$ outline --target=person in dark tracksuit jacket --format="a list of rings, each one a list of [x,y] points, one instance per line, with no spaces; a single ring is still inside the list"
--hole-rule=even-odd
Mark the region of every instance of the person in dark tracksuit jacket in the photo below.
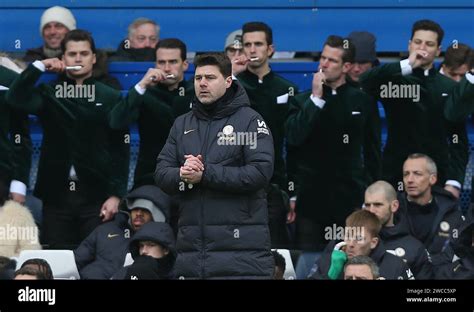
[[[414,153],[423,153],[433,158],[438,167],[438,184],[451,192],[458,198],[464,180],[466,167],[468,160],[468,141],[466,127],[463,121],[454,122],[445,118],[444,113],[445,108],[454,105],[464,106],[468,99],[455,97],[456,82],[440,74],[433,65],[436,57],[440,54],[441,43],[444,33],[440,25],[430,20],[419,20],[413,25],[411,38],[409,46],[409,58],[399,62],[382,65],[366,72],[359,78],[364,91],[381,101],[385,111],[387,123],[387,140],[383,154],[383,170],[382,179],[388,181],[399,191],[403,189],[401,170],[403,163],[408,155]]]
[[[173,231],[169,224],[161,222],[149,222],[139,229],[129,243],[129,249],[134,262],[130,265],[123,267],[113,275],[112,279],[129,279],[133,280],[150,279],[172,279],[175,277],[174,270],[174,266],[176,258],[176,243]]]
[[[386,181],[377,181],[369,186],[366,190],[364,204],[363,208],[375,214],[379,219],[382,224],[382,228],[379,234],[380,239],[382,240],[387,252],[399,257],[408,265],[416,279],[433,279],[433,269],[430,256],[424,245],[410,234],[408,225],[397,218],[395,218],[395,214],[399,207],[399,202],[397,199],[397,193],[393,187]]]
[[[261,114],[272,133],[275,152],[275,167],[271,183],[267,189],[269,213],[269,225],[272,244],[272,248],[289,248],[289,237],[286,223],[289,210],[289,194],[293,193],[294,181],[293,177],[289,177],[294,170],[290,171],[292,163],[297,161],[291,157],[295,157],[293,149],[288,149],[285,136],[284,123],[288,113],[288,100],[298,93],[298,87],[293,83],[276,74],[271,68],[269,62],[271,56],[274,52],[273,37],[273,31],[267,24],[260,22],[249,22],[242,26],[243,55],[233,61],[233,73],[245,89],[250,101],[251,107]]]
[[[28,114],[22,111],[12,108],[6,103],[5,96],[7,91],[12,83],[20,75],[4,66],[0,66],[0,207],[10,197],[21,204],[25,203],[25,199],[30,172],[32,149],[28,120]]]
[[[344,275],[343,269],[347,258],[352,258],[356,256],[368,256],[376,263],[379,268],[379,274],[381,278],[394,280],[401,279],[414,279],[410,269],[403,260],[387,251],[383,243],[378,236],[381,226],[381,224],[376,215],[366,210],[358,210],[353,213],[347,218],[346,227],[346,237],[344,241],[336,240],[331,241],[313,267],[308,278],[313,279],[342,279]],[[334,253],[339,252],[340,245],[343,245],[342,249],[346,256],[342,259],[338,259],[334,257]],[[347,228],[354,229],[353,234],[347,234]],[[360,231],[356,229],[364,229]]]
[[[445,260],[441,263],[445,263],[436,268],[436,279],[474,279],[474,219],[472,218],[473,206],[471,205],[467,219],[467,221],[460,230],[460,238],[455,242],[450,242],[450,243],[443,253]]]
[[[169,222],[170,197],[154,185],[144,185],[130,192],[125,199],[126,211],[120,211],[115,215],[113,220],[97,227],[79,246],[74,252],[76,262],[82,279],[108,279],[123,266],[126,254],[129,251],[128,246],[130,240],[138,229],[146,223],[151,221],[160,222]]]
[[[193,101],[193,111],[177,118],[171,130],[166,144],[159,156],[155,176],[156,184],[169,194],[179,194],[179,213],[177,243],[176,277],[181,278],[195,278],[206,279],[215,278],[238,279],[269,279],[273,276],[274,263],[270,248],[267,205],[265,189],[273,174],[274,149],[271,133],[262,117],[249,107],[249,100],[242,86],[236,81],[232,81],[230,60],[222,53],[210,53],[197,56],[196,61],[195,83],[196,97]]]
[[[299,248],[309,250],[313,249],[322,250],[327,242],[324,238],[324,229],[328,226],[344,224],[345,217],[356,207],[361,207],[363,200],[363,193],[367,185],[377,179],[380,171],[380,120],[374,103],[367,94],[346,83],[345,76],[351,65],[354,53],[354,48],[344,49],[344,39],[337,36],[330,36],[326,41],[319,66],[320,72],[314,74],[312,90],[298,95],[290,99],[289,113],[285,125],[288,143],[294,146],[301,147],[299,179],[296,207],[296,238]]]
[[[108,113],[121,99],[121,93],[95,80],[92,76],[92,68],[95,61],[95,44],[90,34],[82,30],[74,30],[67,33],[62,45],[64,52],[62,60],[55,58],[34,62],[14,81],[6,95],[7,103],[12,106],[38,116],[43,128],[43,138],[35,191],[35,195],[43,201],[43,209],[42,244],[49,244],[51,248],[74,248],[103,221],[110,220],[118,210],[120,198],[126,194],[129,162],[129,138],[128,129],[113,130],[108,126],[107,119]],[[45,70],[59,72],[67,71],[65,75],[60,75],[56,81],[34,86]],[[79,66],[79,70],[66,70],[66,66]]]
[[[422,242],[430,254],[435,272],[439,265],[442,265],[446,260],[443,254],[451,243],[458,243],[460,230],[468,221],[459,207],[459,203],[453,195],[449,192],[436,185],[436,165],[431,158],[423,154],[413,154],[408,157],[403,166],[404,186],[407,192],[399,193],[398,198],[400,203],[400,207],[395,217],[406,223],[411,234],[420,241]]]
[[[176,117],[190,110],[190,104],[194,94],[192,83],[184,80],[184,73],[188,67],[186,59],[186,46],[181,40],[171,38],[160,41],[157,46],[156,68],[150,69],[136,86],[129,91],[129,97],[137,99],[120,103],[109,113],[109,123],[112,128],[119,129],[137,121],[140,138],[140,144],[134,179],[134,188],[143,185],[154,184],[153,176],[156,165],[156,158],[163,147]],[[166,77],[173,74],[172,78]]]

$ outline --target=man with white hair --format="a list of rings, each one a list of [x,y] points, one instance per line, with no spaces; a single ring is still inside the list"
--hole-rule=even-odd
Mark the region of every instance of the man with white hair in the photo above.
[[[156,59],[155,50],[156,46],[159,41],[160,26],[154,21],[147,18],[141,17],[136,19],[129,25],[127,38],[121,42],[117,50],[116,54],[109,59],[112,61],[147,62],[154,62]]]
[[[24,57],[24,61],[31,62],[38,60],[42,60],[50,58],[59,57],[62,53],[60,44],[66,34],[70,31],[76,29],[76,21],[74,16],[71,11],[66,8],[59,6],[53,6],[42,13],[40,24],[40,34],[44,41],[43,46],[33,49],[29,49]]]

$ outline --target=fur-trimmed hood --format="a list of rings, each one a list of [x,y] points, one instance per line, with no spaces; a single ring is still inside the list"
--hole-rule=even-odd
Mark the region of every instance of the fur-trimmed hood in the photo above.
[[[39,242],[39,232],[31,213],[27,208],[9,199],[4,205],[0,207],[0,255],[8,257],[18,257],[22,250],[41,249],[41,246]]]

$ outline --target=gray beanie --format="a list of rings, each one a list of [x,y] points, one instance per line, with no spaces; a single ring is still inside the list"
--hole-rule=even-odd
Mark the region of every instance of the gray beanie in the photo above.
[[[368,32],[363,31],[361,32],[353,32],[349,34],[349,38],[355,47],[355,62],[360,63],[369,62],[374,63],[378,63],[376,52],[376,39],[374,35]]]
[[[57,22],[63,24],[70,31],[76,29],[76,21],[71,11],[66,8],[59,6],[54,6],[44,11],[41,17],[40,28],[40,35],[42,36],[44,26],[51,22]]]
[[[241,28],[230,33],[226,38],[224,49],[224,50],[228,48],[242,49],[243,46],[242,41],[242,32]]]

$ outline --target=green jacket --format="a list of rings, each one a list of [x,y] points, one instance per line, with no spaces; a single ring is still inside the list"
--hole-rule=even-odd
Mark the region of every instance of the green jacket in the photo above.
[[[463,183],[468,159],[468,144],[466,128],[464,122],[451,122],[445,119],[443,112],[445,107],[453,104],[449,102],[456,101],[452,93],[456,82],[442,75],[434,67],[425,75],[423,68],[416,68],[411,75],[402,76],[400,62],[375,67],[361,76],[361,83],[365,91],[381,101],[385,110],[388,132],[383,157],[383,174],[384,178],[398,188],[402,183],[402,170],[403,164],[409,154],[416,153],[424,153],[433,158],[438,168],[438,182],[442,185],[448,180],[454,180]],[[390,94],[385,91],[397,89],[411,90],[412,94],[399,92],[398,96],[394,93]],[[413,96],[416,92],[419,96]]]
[[[453,89],[452,94],[453,100],[447,102],[445,109],[445,115],[448,120],[453,121],[462,121],[470,114],[474,111],[474,83],[470,83],[466,78],[463,78],[455,88]]]
[[[7,89],[11,84],[19,75],[16,73],[0,65],[0,86],[6,87],[0,90],[0,171],[4,172],[9,178],[22,182],[26,185],[28,185],[31,163],[32,148],[30,135],[29,133],[28,114],[15,109],[10,108],[6,103],[5,96]]]
[[[379,119],[377,108],[368,95],[346,83],[338,88],[334,95],[331,88],[324,86],[323,98],[326,102],[322,110],[310,99],[311,91],[301,93],[290,100],[290,107],[285,126],[287,134],[288,144],[296,146],[304,146],[303,152],[300,157],[299,183],[297,209],[300,214],[310,217],[318,217],[320,223],[342,221],[352,209],[361,205],[363,193],[367,184],[378,178],[380,163],[380,144]],[[329,209],[332,213],[328,214]]]
[[[286,161],[285,153],[288,151],[286,147],[284,125],[288,111],[288,101],[298,93],[298,89],[296,85],[276,74],[272,71],[263,77],[263,81],[259,82],[259,77],[247,70],[237,76],[239,81],[245,89],[249,97],[252,108],[262,115],[266,124],[271,130],[274,142],[275,152],[274,174],[270,183],[278,184],[282,190],[288,191]]]
[[[144,95],[139,94],[134,87],[130,89],[127,99],[114,107],[109,114],[109,123],[112,128],[118,128],[125,127],[134,122],[138,122],[138,127],[140,138],[140,144],[137,162],[135,171],[134,188],[141,185],[154,184],[154,179],[153,177],[156,166],[156,159],[164,145],[176,117],[189,111],[191,101],[194,95],[193,82],[187,82],[183,80],[175,90],[169,91],[166,86],[160,85],[147,89]]]
[[[65,77],[48,84],[35,85],[42,72],[31,64],[13,83],[6,96],[8,104],[14,107],[22,109],[38,116],[43,127],[43,138],[36,185],[34,194],[44,201],[53,202],[70,186],[68,182],[71,166],[74,166],[81,186],[90,199],[100,201],[104,200],[110,196],[122,197],[127,192],[127,186],[129,159],[129,139],[128,129],[113,130],[108,127],[107,119],[109,111],[121,100],[121,93],[91,78],[85,80],[84,85],[94,90],[95,99],[83,97],[70,98],[67,94],[57,92],[64,90],[64,85],[71,87],[75,86],[75,81]]]

